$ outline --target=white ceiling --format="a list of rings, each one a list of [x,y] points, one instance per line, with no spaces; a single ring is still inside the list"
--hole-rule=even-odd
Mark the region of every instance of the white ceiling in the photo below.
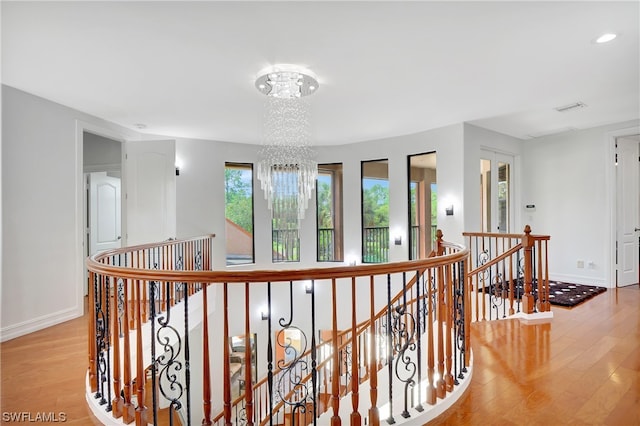
[[[308,67],[317,75],[321,86],[311,99],[316,144],[340,144],[418,132],[464,121],[523,139],[568,128],[583,128],[640,118],[640,2],[618,2],[457,2],[340,2],[334,1],[312,2],[2,2],[2,83],[83,111],[130,128],[136,123],[147,124],[146,132],[171,136],[253,143],[260,142],[263,96],[253,86],[258,72],[271,64],[292,63]],[[620,37],[602,46],[592,41],[605,32],[616,32]],[[588,107],[560,114],[554,108],[580,101]]]

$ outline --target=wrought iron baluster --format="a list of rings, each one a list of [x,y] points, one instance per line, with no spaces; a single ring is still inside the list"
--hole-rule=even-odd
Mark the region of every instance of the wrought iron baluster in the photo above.
[[[415,285],[416,291],[416,306],[415,319],[416,329],[417,351],[417,376],[418,380],[417,384],[418,404],[414,407],[418,412],[422,412],[424,409],[421,403],[422,399],[421,389],[422,375],[422,352],[421,348],[422,336],[422,331],[421,324],[423,321],[420,287],[421,287],[420,278],[421,276],[420,271],[416,271]]]
[[[387,273],[387,328],[386,332],[387,338],[387,351],[388,373],[389,380],[388,389],[390,411],[387,420],[388,424],[394,424],[395,420],[393,417],[393,361],[394,358],[393,353],[393,335],[392,326],[391,283],[391,275]]]

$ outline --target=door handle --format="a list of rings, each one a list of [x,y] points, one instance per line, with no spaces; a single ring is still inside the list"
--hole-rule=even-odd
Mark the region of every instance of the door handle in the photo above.
[[[117,240],[120,240],[121,238],[121,236],[119,236],[118,235]]]

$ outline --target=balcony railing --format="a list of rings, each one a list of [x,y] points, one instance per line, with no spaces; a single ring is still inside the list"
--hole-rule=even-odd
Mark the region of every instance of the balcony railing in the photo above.
[[[421,241],[420,236],[420,225],[411,225],[411,245],[410,249],[411,259],[416,259],[420,258],[420,250],[421,244],[427,243]],[[435,242],[436,238],[437,225],[431,225],[430,230],[430,240],[432,243]]]
[[[336,261],[335,254],[335,228],[318,228],[317,235],[317,257],[319,262],[327,262]]]
[[[466,287],[468,249],[439,240],[438,256],[418,261],[286,271],[211,271],[211,236],[197,239],[120,249],[96,255],[87,262],[90,273],[89,390],[101,416],[139,425],[173,419],[184,424],[334,424],[341,419],[361,419],[372,426],[401,417],[415,417],[439,400],[449,400],[455,387],[468,383],[469,343],[468,293]],[[257,337],[257,357],[248,349],[240,356],[242,367],[236,372],[231,371],[232,356],[228,338],[240,334],[249,342],[254,333]],[[233,401],[231,394],[236,385],[244,392]],[[320,343],[316,337],[322,329],[329,338]],[[255,360],[258,380],[256,384],[250,367]]]
[[[362,259],[363,263],[381,263],[388,262],[389,250],[389,227],[363,227],[363,246]]]
[[[470,252],[469,289],[473,291],[471,306],[473,310],[473,320],[490,320],[504,318],[519,313],[529,314],[550,312],[548,252],[549,235],[531,235],[531,229],[527,224],[523,234],[464,232]]]
[[[428,408],[440,401],[450,406],[456,388],[468,386],[470,374],[470,320],[499,319],[518,311],[530,315],[549,311],[547,236],[532,236],[527,226],[524,235],[465,233],[473,252],[461,246],[444,242],[439,230],[433,257],[416,261],[298,270],[264,271],[212,271],[211,236],[125,248],[99,254],[87,261],[90,280],[89,304],[88,389],[91,408],[103,423],[170,423],[216,425],[340,424],[341,419],[356,424],[392,423],[400,417],[419,417],[422,423],[436,415]],[[241,335],[248,344],[243,352],[231,352],[230,335]],[[241,394],[232,399],[232,388]]]

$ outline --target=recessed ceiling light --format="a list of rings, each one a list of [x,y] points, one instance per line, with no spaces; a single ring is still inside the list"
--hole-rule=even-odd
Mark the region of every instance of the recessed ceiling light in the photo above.
[[[609,42],[613,40],[617,37],[617,35],[613,33],[607,33],[602,35],[596,39],[596,43],[602,44],[600,43],[605,43]]]

